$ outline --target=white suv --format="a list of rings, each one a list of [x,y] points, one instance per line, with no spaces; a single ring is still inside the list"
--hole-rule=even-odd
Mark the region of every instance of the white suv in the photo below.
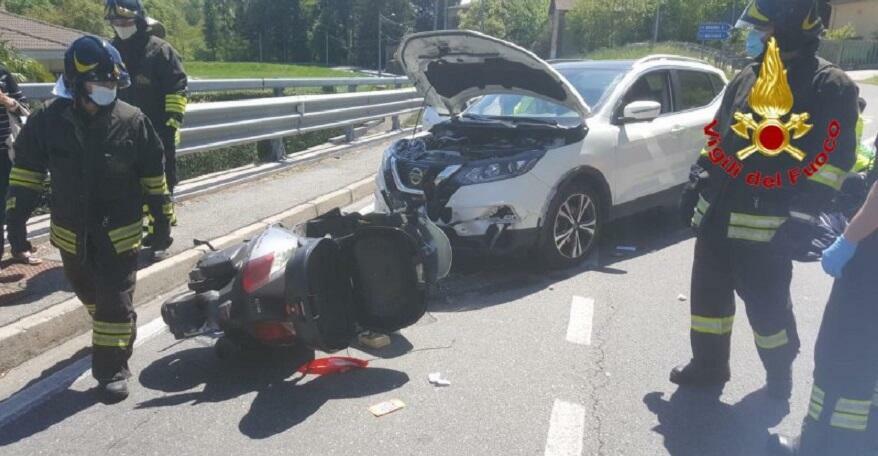
[[[397,142],[386,151],[377,178],[376,211],[392,211],[399,205],[400,193],[425,195],[429,214],[446,231],[456,249],[473,249],[499,253],[533,249],[548,267],[567,267],[580,262],[593,249],[606,221],[676,200],[680,186],[687,181],[689,169],[705,142],[702,129],[713,120],[727,81],[720,69],[690,58],[658,55],[635,61],[586,61],[547,63],[528,51],[510,43],[471,31],[443,31],[409,35],[401,44],[398,58],[425,101],[448,119],[431,127],[430,132]]]

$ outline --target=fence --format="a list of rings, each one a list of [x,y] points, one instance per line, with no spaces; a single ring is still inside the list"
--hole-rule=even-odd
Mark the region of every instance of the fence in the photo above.
[[[872,40],[823,40],[819,50],[819,55],[846,70],[873,69],[878,69],[878,41]]]

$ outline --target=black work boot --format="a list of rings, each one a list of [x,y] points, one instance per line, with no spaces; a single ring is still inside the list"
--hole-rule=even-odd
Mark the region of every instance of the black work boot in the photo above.
[[[111,404],[120,402],[126,399],[129,394],[128,383],[127,378],[123,378],[123,379],[106,382],[99,382],[99,392],[102,398],[106,403]]]
[[[798,438],[792,438],[777,434],[772,434],[769,438],[767,448],[770,454],[781,456],[795,456],[799,455],[800,443]]]
[[[793,384],[792,381],[792,372],[791,368],[782,372],[774,373],[770,372],[767,374],[766,385],[766,391],[769,397],[776,400],[787,401],[791,398]]]
[[[697,363],[693,360],[687,364],[678,366],[673,369],[670,374],[670,381],[681,386],[711,386],[722,385],[730,380],[730,369],[728,364],[721,366],[705,366]]]

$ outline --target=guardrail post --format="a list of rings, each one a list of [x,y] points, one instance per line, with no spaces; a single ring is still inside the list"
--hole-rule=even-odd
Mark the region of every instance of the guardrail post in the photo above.
[[[286,155],[286,151],[283,138],[277,138],[274,139],[257,142],[257,155],[261,161],[266,162],[280,161],[284,159]],[[280,87],[275,87],[272,94],[276,97],[280,97],[284,96],[284,88]]]
[[[400,118],[398,115],[394,115],[391,119],[391,131],[401,130]],[[395,89],[399,89],[403,86],[397,82],[394,86]]]
[[[346,127],[345,138],[347,142],[353,142],[356,138],[355,127],[354,125],[350,125]],[[357,92],[359,86],[355,85],[348,85],[348,92]]]

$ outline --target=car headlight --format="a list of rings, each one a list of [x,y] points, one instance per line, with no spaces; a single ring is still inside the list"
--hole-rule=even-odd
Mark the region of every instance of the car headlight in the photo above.
[[[545,154],[545,151],[538,150],[534,150],[508,157],[501,157],[467,163],[456,175],[455,180],[460,185],[469,185],[480,184],[499,181],[514,178],[522,175],[530,171]]]

